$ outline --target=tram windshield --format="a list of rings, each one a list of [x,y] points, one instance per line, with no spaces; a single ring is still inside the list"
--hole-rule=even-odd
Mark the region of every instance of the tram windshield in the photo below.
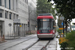
[[[53,19],[38,19],[38,30],[52,30],[53,28]]]

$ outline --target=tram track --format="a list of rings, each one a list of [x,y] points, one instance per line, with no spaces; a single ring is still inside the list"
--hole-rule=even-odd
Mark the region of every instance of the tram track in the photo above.
[[[20,38],[15,39],[11,40],[13,39],[7,40],[5,40],[7,41],[1,44],[0,45],[1,46],[6,44],[7,42],[7,44],[12,43],[14,43],[11,41],[17,42],[15,41],[19,41],[19,39],[21,39],[21,41],[23,41],[27,40],[26,39],[28,39],[30,38],[26,36],[26,38],[25,39],[26,40],[24,40],[24,38]],[[34,37],[33,36],[33,38],[34,38]]]
[[[39,50],[46,50],[47,45],[50,43],[50,40],[45,40],[47,41],[43,40],[39,40],[35,42],[35,43],[28,47],[24,49],[21,50],[36,50],[34,49]]]
[[[36,42],[24,49],[21,50],[27,50],[37,43],[39,40],[36,41]]]
[[[47,50],[47,45],[50,43],[50,39],[49,42],[40,50]]]
[[[51,48],[51,46],[53,46],[55,44],[56,41],[53,40],[40,40],[38,39],[36,40],[36,38],[33,38],[33,39],[31,38],[31,40],[29,39],[20,43],[10,47],[3,50],[14,50],[15,49],[15,50],[49,50],[50,48],[53,49],[53,47]],[[23,47],[21,49],[19,49],[20,47]],[[18,47],[18,49],[15,48]],[[28,41],[30,41],[29,43]],[[33,42],[31,42],[32,40]],[[36,41],[34,42],[34,41]],[[22,46],[22,45],[24,45]],[[52,43],[53,42],[53,43]],[[55,48],[56,48],[56,47]]]

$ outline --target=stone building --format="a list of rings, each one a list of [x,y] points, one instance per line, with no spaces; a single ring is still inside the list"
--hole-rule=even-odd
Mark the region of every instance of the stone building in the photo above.
[[[24,36],[25,35],[25,31],[29,30],[27,29],[28,21],[28,0],[0,0],[0,36],[5,35],[6,37],[9,36],[22,36],[23,35]]]
[[[37,4],[37,0],[28,0],[28,5],[29,17],[30,28],[28,29],[32,30],[30,31],[35,30],[37,22],[36,20],[37,16],[36,9]]]

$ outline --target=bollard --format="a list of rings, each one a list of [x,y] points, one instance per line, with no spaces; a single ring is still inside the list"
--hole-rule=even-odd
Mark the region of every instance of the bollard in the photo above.
[[[5,36],[3,34],[2,41],[5,42]]]

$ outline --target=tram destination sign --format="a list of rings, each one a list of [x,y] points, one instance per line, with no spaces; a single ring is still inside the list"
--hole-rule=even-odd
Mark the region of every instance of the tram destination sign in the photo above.
[[[41,21],[49,21],[49,19],[41,19]]]

